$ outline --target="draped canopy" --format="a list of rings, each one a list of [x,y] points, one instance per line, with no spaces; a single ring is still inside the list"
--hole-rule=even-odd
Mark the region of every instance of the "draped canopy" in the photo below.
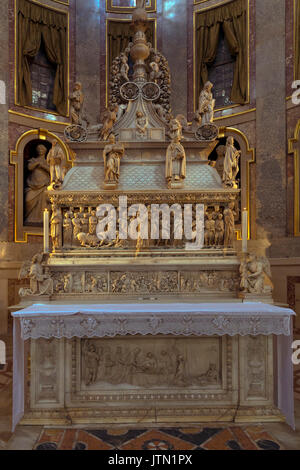
[[[220,28],[223,28],[224,33],[230,52],[235,58],[235,63],[233,84],[231,94],[231,101],[237,103],[244,104],[247,100],[247,86],[248,82],[247,77],[248,73],[247,58],[247,9],[246,0],[236,0],[228,4],[200,13],[196,14],[196,78],[197,82],[196,87],[197,97],[208,79],[208,67],[213,64],[216,57],[219,42]]]
[[[18,101],[20,105],[28,105],[32,103],[32,88],[29,62],[28,58],[33,58],[38,54],[43,40],[47,57],[50,62],[56,66],[56,73],[53,94],[53,102],[58,112],[63,115],[67,114],[68,95],[67,44],[67,36],[68,26],[67,15],[43,6],[38,5],[27,0],[18,0]]]

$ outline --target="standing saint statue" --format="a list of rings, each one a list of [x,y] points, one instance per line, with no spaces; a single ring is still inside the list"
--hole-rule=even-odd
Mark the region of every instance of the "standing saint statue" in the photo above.
[[[237,189],[238,186],[236,181],[236,177],[239,171],[239,160],[241,152],[237,150],[234,146],[234,141],[233,137],[229,136],[226,142],[226,149],[224,161],[223,176],[223,183],[227,186]]]
[[[127,82],[129,81],[128,74],[129,71],[128,58],[126,55],[127,54],[122,53],[120,56],[121,61],[120,74],[126,83]]]
[[[51,236],[53,248],[56,249],[60,247],[61,245],[61,230],[62,218],[60,209],[59,209],[55,206],[53,206],[51,220],[50,219],[51,229]]]
[[[99,136],[100,140],[107,140],[117,119],[118,111],[118,104],[116,103],[111,105],[109,109],[108,108],[104,114],[104,116],[103,125],[100,131],[100,132]]]
[[[47,161],[50,167],[50,184],[47,189],[51,190],[56,189],[61,186],[64,178],[64,170],[66,163],[65,155],[62,149],[55,138],[52,142],[52,147],[49,152],[47,156]]]
[[[215,102],[212,92],[213,85],[210,81],[206,82],[203,89],[200,94],[199,99],[199,104],[198,111],[202,118],[202,122],[201,120],[202,125],[208,124],[213,122]]]
[[[119,183],[120,169],[120,162],[121,158],[124,154],[125,150],[123,145],[118,143],[116,144],[115,138],[114,134],[110,134],[109,141],[103,150],[104,168],[105,179],[104,181],[105,185],[111,186],[115,186]]]
[[[80,82],[76,82],[72,93],[70,96],[70,112],[71,116],[72,124],[81,124],[81,111],[84,99],[84,96],[82,92],[82,86]]]
[[[224,211],[225,232],[224,235],[224,246],[227,247],[233,247],[234,232],[235,226],[235,219],[236,213],[234,209],[235,208],[235,204],[234,202],[230,202],[228,206]]]
[[[45,192],[49,183],[49,166],[47,162],[46,155],[48,150],[46,146],[42,144],[38,144],[36,148],[36,154],[38,155],[33,157],[28,160],[27,167],[29,174],[26,180],[25,193],[25,214],[24,220],[25,224],[37,224],[42,223],[43,211],[47,206],[47,196]]]
[[[166,156],[166,161],[165,176],[167,180],[169,187],[173,182],[177,183],[181,182],[185,179],[186,175],[186,157],[184,148],[180,142],[180,136],[178,133],[172,140],[167,149]]]

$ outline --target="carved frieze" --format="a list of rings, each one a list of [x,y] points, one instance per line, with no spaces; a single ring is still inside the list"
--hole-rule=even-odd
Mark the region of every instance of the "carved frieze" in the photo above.
[[[169,338],[168,340],[156,339],[143,339],[133,340],[129,342],[123,339],[111,340],[88,339],[81,341],[81,359],[82,363],[81,376],[82,383],[87,387],[95,384],[105,386],[118,386],[138,388],[142,387],[149,388],[160,388],[172,386],[177,387],[196,387],[211,386],[219,388],[221,383],[220,339],[213,338],[202,341],[197,340],[173,339]]]
[[[104,294],[108,293],[113,294],[166,294],[170,295],[178,293],[189,294],[206,291],[223,292],[237,292],[239,288],[239,277],[237,271],[219,271],[213,270],[191,271],[139,271],[99,272],[95,271],[70,271],[58,272],[56,271],[52,273],[54,294],[78,294],[82,293],[89,294]]]

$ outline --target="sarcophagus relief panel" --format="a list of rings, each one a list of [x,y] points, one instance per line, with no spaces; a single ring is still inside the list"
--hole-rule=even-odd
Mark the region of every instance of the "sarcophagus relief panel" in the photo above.
[[[236,339],[224,337],[185,338],[163,337],[147,337],[78,339],[73,341],[69,353],[72,357],[72,373],[69,377],[67,386],[70,390],[70,405],[97,402],[102,406],[106,403],[122,403],[131,406],[145,406],[155,399],[159,402],[184,402],[214,401],[231,403],[234,399],[233,389],[236,389],[237,376],[232,366],[233,357],[236,353]]]
[[[85,389],[110,388],[137,389],[141,387],[150,388],[166,388],[170,386],[196,388],[204,386],[221,388],[221,361],[220,340],[215,338],[200,341],[195,340],[175,339],[144,339],[132,340],[129,345],[127,339],[107,340],[93,340],[89,339],[81,341],[81,386]]]

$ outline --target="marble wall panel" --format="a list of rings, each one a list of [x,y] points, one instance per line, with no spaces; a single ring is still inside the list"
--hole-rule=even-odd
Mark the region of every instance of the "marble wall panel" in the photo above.
[[[286,125],[285,118],[286,110],[285,59],[285,3],[280,0],[266,0],[256,3],[256,101],[257,108],[256,121],[256,145],[257,191],[257,223],[263,227],[274,238],[286,235]]]

